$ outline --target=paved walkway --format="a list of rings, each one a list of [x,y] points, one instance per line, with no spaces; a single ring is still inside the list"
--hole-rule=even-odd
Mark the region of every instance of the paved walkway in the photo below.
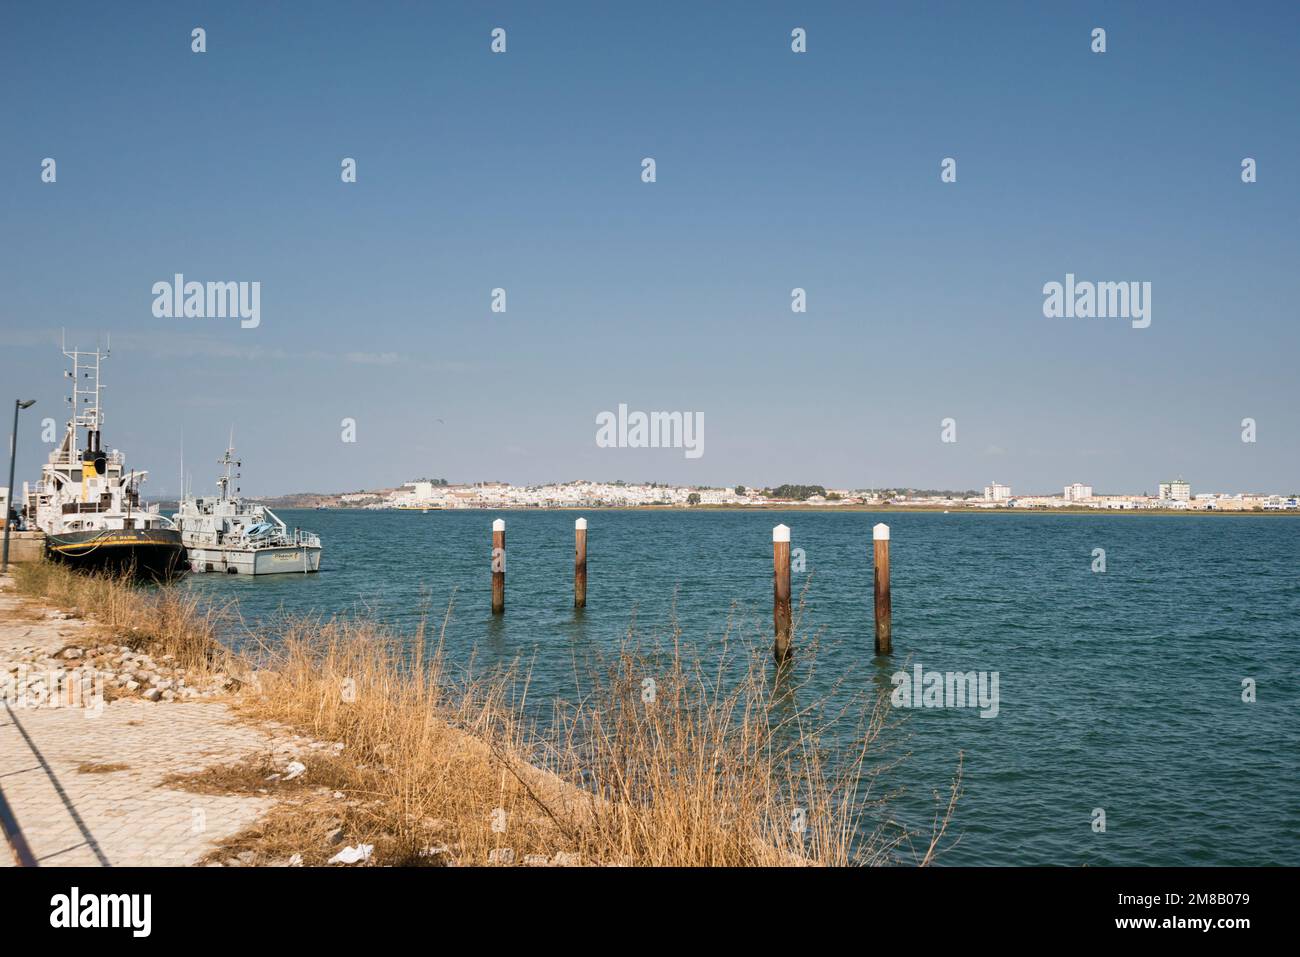
[[[12,699],[0,705],[0,788],[40,866],[77,865],[87,866],[192,865],[221,840],[249,825],[272,805],[270,799],[198,794],[161,787],[167,775],[197,771],[215,764],[231,763],[269,749],[271,734],[239,722],[226,704],[218,702],[151,702],[125,698],[97,708],[27,707]],[[21,649],[33,646],[49,655],[78,640],[86,625],[82,621],[32,618],[33,605],[13,596],[8,578],[0,578],[0,673],[20,658]],[[15,864],[8,847],[0,840],[0,867]]]

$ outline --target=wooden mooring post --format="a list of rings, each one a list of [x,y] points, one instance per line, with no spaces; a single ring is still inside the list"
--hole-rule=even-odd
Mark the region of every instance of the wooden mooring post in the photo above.
[[[783,524],[773,527],[774,597],[774,627],[775,633],[774,656],[778,663],[785,663],[791,656],[791,583],[790,528]]]
[[[875,653],[879,655],[892,653],[892,620],[890,586],[890,530],[888,525],[880,523],[873,527],[874,589]]]
[[[585,608],[587,588],[587,519],[578,517],[575,521],[575,553],[574,576],[574,608]]]
[[[503,519],[495,519],[492,525],[492,613],[497,614],[504,612],[505,598],[505,523]]]

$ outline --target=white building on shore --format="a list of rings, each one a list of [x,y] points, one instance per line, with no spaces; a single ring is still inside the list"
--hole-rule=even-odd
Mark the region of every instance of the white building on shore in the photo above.
[[[1005,485],[1001,485],[994,480],[990,485],[984,488],[984,500],[987,502],[1005,502],[1010,500],[1012,496],[1010,487]]]
[[[1191,498],[1190,484],[1180,477],[1172,482],[1164,482],[1159,484],[1158,499],[1164,501],[1188,502]]]
[[[1075,483],[1064,487],[1063,496],[1066,502],[1082,502],[1093,498],[1093,487],[1089,485],[1084,485],[1079,483]]]

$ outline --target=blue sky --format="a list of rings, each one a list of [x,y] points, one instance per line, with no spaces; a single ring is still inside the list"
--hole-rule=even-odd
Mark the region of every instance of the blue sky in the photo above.
[[[1181,473],[1199,490],[1300,489],[1297,340],[1300,6],[1208,4],[352,4],[8,4],[0,16],[0,236],[0,399],[37,397],[21,432],[20,477],[32,478],[43,455],[39,418],[64,415],[59,329],[84,347],[111,333],[105,440],[152,473],[152,495],[176,491],[182,438],[195,487],[208,487],[233,424],[249,493],[376,488],[423,475],[520,483],[585,477],[709,484],[978,487],[995,478],[1020,491],[1048,491],[1078,480],[1105,490],[1142,491]],[[180,272],[189,279],[262,283],[261,326],[242,330],[234,319],[156,319],[151,286]],[[1152,322],[1044,318],[1042,285],[1070,272],[1084,280],[1152,282]],[[595,416],[618,407],[703,413],[706,451],[597,448]],[[490,53],[490,30],[507,29],[508,53]],[[340,182],[341,158],[357,159],[358,183]],[[808,30],[808,53],[791,53],[790,30]],[[940,183],[942,158],[958,160],[958,182]],[[808,313],[790,312],[794,286],[807,289]],[[492,288],[507,289],[507,313],[489,311]],[[1240,162],[1257,159],[1259,182],[1242,184]],[[1107,29],[1107,53],[1090,52],[1090,31]],[[207,29],[207,53],[190,52],[193,27]],[[957,420],[957,443],[939,441],[943,418]],[[1257,420],[1257,443],[1240,441],[1242,418]],[[57,160],[57,183],[40,182],[44,157]],[[357,442],[340,441],[342,418],[357,420]],[[657,183],[639,178],[645,156],[657,160]]]

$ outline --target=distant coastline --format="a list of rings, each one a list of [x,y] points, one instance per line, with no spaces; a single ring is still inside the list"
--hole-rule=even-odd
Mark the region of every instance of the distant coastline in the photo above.
[[[886,511],[954,511],[1071,512],[1124,511],[1180,513],[1198,511],[1237,512],[1300,511],[1300,493],[1211,491],[1194,494],[1191,484],[1181,478],[1160,483],[1157,494],[1096,492],[1093,486],[1075,482],[1056,494],[1014,493],[1012,487],[993,481],[982,490],[881,486],[869,488],[836,488],[815,484],[782,484],[774,486],[744,486],[677,485],[659,482],[595,481],[588,479],[524,485],[493,481],[454,484],[442,478],[420,478],[391,487],[329,493],[303,492],[262,500],[273,508],[346,508],[418,511],[477,509],[656,509],[660,508],[773,509],[807,508],[829,510]]]
[[[534,512],[545,511],[568,512],[616,512],[635,511],[658,512],[776,512],[793,511],[827,513],[845,512],[870,513],[991,514],[1044,515],[1195,516],[1300,516],[1298,510],[1226,510],[1149,508],[1139,509],[1103,509],[1082,507],[1032,508],[995,507],[944,507],[913,505],[846,505],[804,504],[796,502],[745,506],[727,505],[645,505],[541,506],[533,507],[513,505],[460,508],[368,508],[360,506],[322,506],[278,504],[272,499],[266,499],[267,504],[288,510],[317,510],[343,512],[385,511],[390,512],[407,511],[422,514],[442,512],[453,513],[478,512]]]
[[[993,482],[980,491],[908,487],[830,488],[817,484],[783,484],[772,487],[683,485],[649,482],[575,480],[561,483],[518,485],[497,481],[453,484],[442,478],[411,480],[395,487],[332,493],[304,492],[263,500],[274,508],[401,510],[423,512],[439,510],[582,509],[602,508],[640,510],[670,508],[734,509],[816,509],[823,510],[953,512],[959,511],[1068,512],[1131,511],[1165,513],[1208,512],[1257,513],[1277,511],[1300,513],[1300,493],[1202,492],[1194,495],[1190,484],[1181,478],[1160,484],[1158,493],[1099,493],[1090,485],[1079,483],[1065,486],[1060,494],[1015,494],[1009,486]]]

